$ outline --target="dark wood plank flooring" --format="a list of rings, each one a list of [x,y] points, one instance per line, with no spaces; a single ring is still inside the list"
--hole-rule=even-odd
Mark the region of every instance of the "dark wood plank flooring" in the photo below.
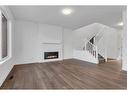
[[[1,88],[2,89],[127,89],[127,72],[121,71],[121,64],[117,61],[111,61],[109,62],[96,65],[97,64],[90,64],[90,63],[74,59],[68,59],[70,60],[65,60],[60,62],[56,62],[40,63],[31,64],[19,65],[14,66],[14,67],[10,75],[13,75],[13,78],[11,79],[8,78],[3,84]]]

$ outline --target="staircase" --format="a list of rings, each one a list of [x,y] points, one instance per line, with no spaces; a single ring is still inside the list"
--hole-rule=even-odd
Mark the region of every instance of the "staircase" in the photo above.
[[[107,59],[106,50],[104,49],[99,48],[99,45],[98,45],[101,41],[104,36],[104,31],[103,33],[104,29],[103,27],[102,31],[101,31],[95,35],[92,35],[94,36],[85,42],[85,47],[84,45],[83,50],[89,53],[91,57],[92,56],[94,59],[98,60],[95,62],[99,63],[102,63],[106,61],[107,61]]]
[[[89,25],[75,30],[74,33],[75,31],[75,43],[79,43],[77,44],[76,45],[73,52],[73,58],[74,58],[85,61],[92,63],[99,64],[97,63],[102,63],[106,61],[107,61],[107,41],[106,43],[107,35],[109,34],[107,34],[110,29],[105,25],[100,24],[96,23]]]

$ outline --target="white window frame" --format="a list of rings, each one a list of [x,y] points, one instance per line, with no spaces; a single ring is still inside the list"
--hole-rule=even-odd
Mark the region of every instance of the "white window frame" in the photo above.
[[[6,17],[7,21],[7,56],[3,58],[2,57],[2,46],[1,48],[2,44],[1,42],[2,38],[2,32],[0,32],[0,64],[4,63],[5,62],[11,58],[12,56],[12,50],[11,43],[12,45],[11,39],[12,41],[11,34],[11,27],[12,29],[11,20],[9,18],[9,14],[8,16],[7,12],[3,11],[1,7],[0,9],[0,31],[2,31],[2,14]]]

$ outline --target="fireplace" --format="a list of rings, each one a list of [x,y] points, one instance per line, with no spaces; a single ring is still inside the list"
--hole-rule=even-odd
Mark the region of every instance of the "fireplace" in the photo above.
[[[54,51],[56,52],[44,52],[44,59],[56,59],[60,56],[59,55],[58,51]]]

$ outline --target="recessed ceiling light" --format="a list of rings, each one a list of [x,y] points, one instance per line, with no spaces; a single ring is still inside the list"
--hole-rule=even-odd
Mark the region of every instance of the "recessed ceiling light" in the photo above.
[[[65,15],[70,15],[72,13],[72,9],[66,8],[62,10],[62,13]]]
[[[123,22],[121,22],[116,25],[120,26],[123,26]]]

